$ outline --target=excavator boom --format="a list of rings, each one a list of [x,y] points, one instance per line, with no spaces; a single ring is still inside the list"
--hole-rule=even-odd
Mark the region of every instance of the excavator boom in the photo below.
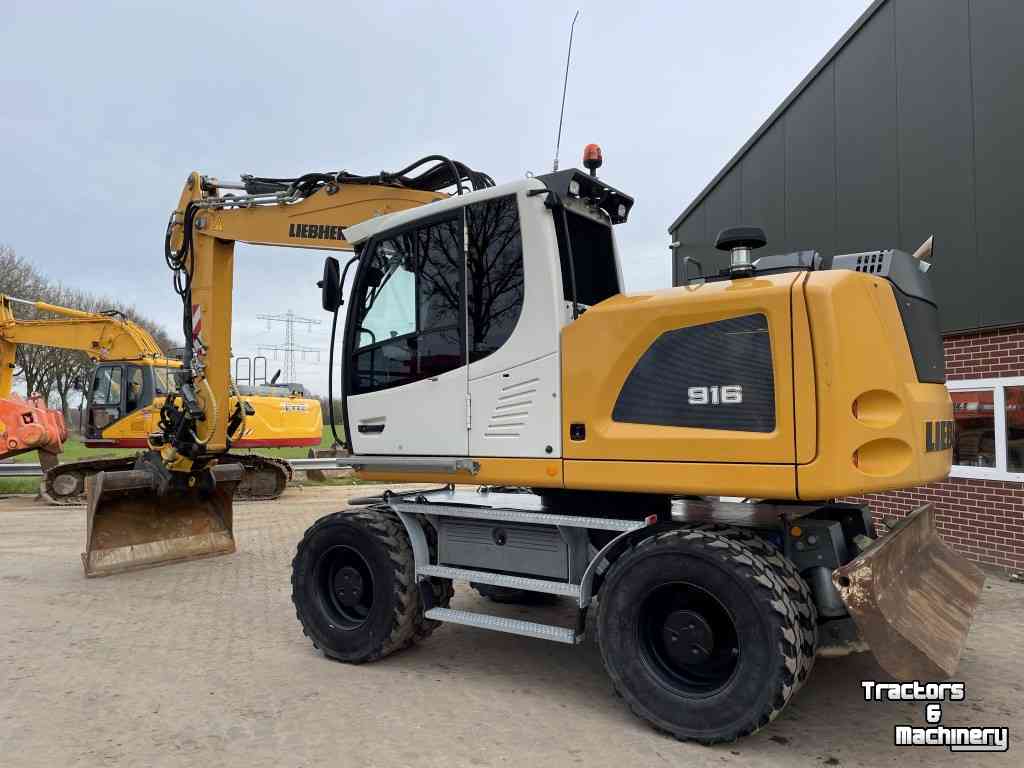
[[[16,345],[49,346],[85,352],[93,361],[122,360],[154,360],[163,358],[163,352],[149,333],[139,325],[116,314],[93,313],[41,302],[0,295],[0,360],[3,364],[0,370],[0,397],[6,396],[10,391]],[[16,318],[11,310],[13,304],[20,304],[34,308],[38,311],[58,315],[56,319],[25,320]]]
[[[179,281],[189,285],[186,325],[190,325],[192,361],[185,360],[214,393],[226,393],[230,384],[230,343],[235,242],[342,251],[353,249],[344,236],[345,229],[374,217],[421,206],[447,197],[439,192],[372,184],[324,184],[306,198],[291,190],[243,196],[220,196],[221,182],[191,174],[169,225],[169,246],[174,250],[187,249],[192,263],[191,274]],[[217,409],[215,420],[203,427],[203,439],[211,452],[223,449],[227,442],[228,409]]]
[[[150,436],[150,448],[131,470],[105,473],[88,486],[90,531],[104,530],[104,536],[91,536],[85,562],[87,575],[101,575],[173,561],[234,551],[231,503],[239,479],[224,472],[224,456],[243,431],[247,405],[239,398],[232,399],[231,358],[232,297],[235,242],[332,250],[352,250],[345,229],[373,218],[446,199],[445,188],[494,185],[490,178],[444,158],[430,157],[392,174],[363,177],[349,173],[309,174],[290,180],[244,177],[238,184],[190,173],[165,235],[165,257],[174,270],[174,287],[182,301],[185,350],[178,392],[169,396],[161,412],[160,432]],[[117,550],[108,556],[97,552],[101,549]],[[416,169],[432,164],[421,173],[410,176]]]

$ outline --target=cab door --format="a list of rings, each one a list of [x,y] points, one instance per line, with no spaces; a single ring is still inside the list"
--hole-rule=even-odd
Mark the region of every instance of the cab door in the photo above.
[[[95,371],[90,392],[86,431],[86,438],[100,438],[104,429],[111,425],[122,417],[122,398],[124,365],[101,365]]]
[[[346,406],[349,436],[354,454],[385,455],[466,456],[468,452],[467,412],[468,374],[466,363],[465,259],[462,210],[439,215],[371,239],[362,258],[346,333]]]

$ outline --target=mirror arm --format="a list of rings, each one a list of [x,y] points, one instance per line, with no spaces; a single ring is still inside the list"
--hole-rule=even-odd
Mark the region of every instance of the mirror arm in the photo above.
[[[359,261],[360,255],[356,254],[347,261],[343,269],[339,283],[339,292],[340,296],[339,307],[343,306],[345,302],[344,299],[344,287],[347,274],[352,265]]]

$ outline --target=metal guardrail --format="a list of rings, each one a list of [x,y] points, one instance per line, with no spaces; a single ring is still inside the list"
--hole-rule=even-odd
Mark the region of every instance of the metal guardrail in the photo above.
[[[341,458],[327,458],[317,459],[301,458],[287,460],[294,471],[346,469],[351,467]],[[41,465],[37,463],[25,463],[11,462],[9,463],[0,463],[0,479],[16,477],[40,477],[44,474]]]
[[[346,469],[352,467],[348,462],[347,456],[337,458],[317,458],[313,459],[309,458],[289,459],[287,460],[294,471],[320,470]]]
[[[40,463],[18,463],[12,462],[10,463],[0,463],[0,478],[23,477],[41,477],[43,473]]]

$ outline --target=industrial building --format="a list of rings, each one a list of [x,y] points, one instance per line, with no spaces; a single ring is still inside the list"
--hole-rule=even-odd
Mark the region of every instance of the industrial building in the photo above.
[[[696,274],[691,256],[710,274],[725,266],[727,255],[713,250],[715,236],[722,228],[744,223],[764,227],[769,243],[759,254],[817,250],[827,263],[832,255],[895,247],[912,252],[930,235],[935,236],[933,279],[938,295],[948,385],[954,401],[956,431],[953,469],[947,481],[915,489],[867,496],[878,519],[902,516],[925,501],[936,504],[943,538],[972,559],[1005,572],[1024,572],[1024,204],[1019,185],[1024,175],[1024,50],[1019,37],[1024,25],[1024,4],[1013,0],[876,0],[671,225],[674,285]]]

